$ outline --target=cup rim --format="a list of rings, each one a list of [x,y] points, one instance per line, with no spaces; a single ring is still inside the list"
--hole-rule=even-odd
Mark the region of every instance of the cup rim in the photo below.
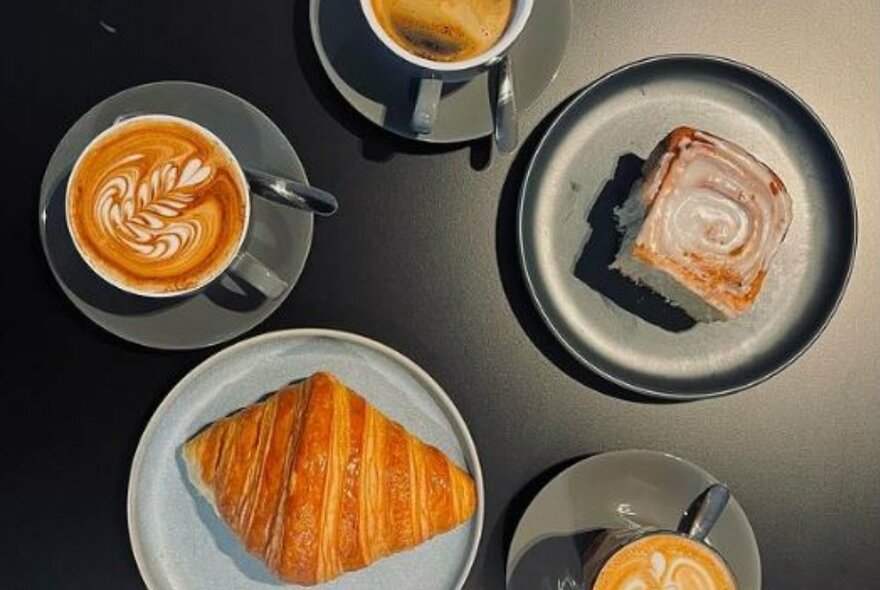
[[[145,113],[115,121],[89,141],[79,154],[69,173],[65,189],[65,223],[77,253],[87,266],[103,280],[115,287],[129,294],[156,299],[165,299],[190,295],[202,290],[226,272],[241,251],[250,226],[251,201],[248,183],[241,165],[231,149],[214,133],[200,124],[182,117],[159,113]],[[233,165],[235,175],[238,179],[243,193],[244,211],[242,230],[234,247],[225,261],[198,283],[185,289],[161,292],[139,289],[126,284],[100,266],[87,255],[80,243],[76,228],[71,217],[71,191],[73,180],[86,154],[90,152],[99,141],[126,126],[147,120],[175,122],[189,127],[200,133],[215,144]]]
[[[535,0],[513,0],[515,10],[504,32],[495,44],[482,53],[466,60],[446,62],[432,60],[418,56],[406,50],[388,35],[379,22],[372,5],[372,0],[360,0],[361,8],[372,31],[389,50],[408,63],[440,73],[451,72],[459,72],[493,63],[501,56],[508,51],[521,34],[530,17]]]
[[[647,528],[642,530],[634,530],[635,534],[633,538],[627,540],[621,545],[613,550],[604,560],[601,566],[596,572],[596,578],[601,573],[613,557],[631,545],[644,539],[651,536],[665,535],[678,537],[685,539],[701,546],[706,549],[722,563],[733,580],[736,588],[739,588],[739,582],[732,567],[721,552],[704,540],[695,539],[686,533],[677,530],[656,528]]]

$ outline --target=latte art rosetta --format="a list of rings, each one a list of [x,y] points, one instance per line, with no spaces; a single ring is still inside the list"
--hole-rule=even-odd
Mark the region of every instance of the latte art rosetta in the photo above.
[[[178,293],[200,286],[222,272],[236,252],[243,236],[247,215],[247,194],[242,174],[228,150],[206,131],[185,121],[171,117],[147,116],[126,121],[108,130],[89,147],[74,170],[68,188],[68,225],[81,253],[95,271],[127,289],[148,294]]]
[[[160,260],[170,258],[197,243],[204,230],[203,223],[197,218],[183,220],[179,218],[197,198],[196,189],[210,177],[212,170],[197,158],[190,159],[185,165],[181,174],[175,164],[167,163],[160,169],[153,169],[146,178],[140,179],[137,168],[124,168],[124,164],[143,158],[139,153],[125,158],[120,164],[118,175],[111,177],[99,190],[100,195],[96,203],[96,212],[102,230],[130,248],[136,253],[150,260]]]

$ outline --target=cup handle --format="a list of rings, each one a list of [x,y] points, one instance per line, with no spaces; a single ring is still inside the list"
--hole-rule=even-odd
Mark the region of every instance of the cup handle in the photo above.
[[[413,131],[420,134],[427,134],[431,132],[436,118],[443,82],[435,78],[422,78],[419,83],[419,87],[416,101],[410,125]]]
[[[226,271],[249,284],[269,299],[276,299],[284,294],[289,285],[273,271],[252,255],[246,251],[241,251],[234,259]]]
[[[338,208],[338,202],[335,196],[325,191],[291,179],[266,173],[249,167],[242,167],[243,171],[252,193],[270,200],[311,212],[317,215],[326,217],[334,214]]]

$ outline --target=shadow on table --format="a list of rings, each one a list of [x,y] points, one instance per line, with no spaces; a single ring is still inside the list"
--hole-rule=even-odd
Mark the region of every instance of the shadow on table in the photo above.
[[[696,322],[682,310],[668,303],[665,298],[646,287],[638,285],[616,270],[609,268],[621,247],[622,235],[618,230],[615,209],[627,200],[633,184],[640,177],[644,160],[634,154],[628,153],[618,159],[613,178],[608,181],[597,196],[587,216],[590,236],[573,268],[574,275],[593,290],[601,294],[623,309],[665,330],[672,332],[682,332],[695,326]]]
[[[387,162],[397,153],[428,155],[452,152],[470,145],[470,162],[473,169],[482,171],[490,163],[492,151],[492,138],[488,137],[468,142],[445,144],[431,144],[400,137],[381,129],[365,118],[344,99],[332,84],[321,63],[313,43],[310,24],[310,1],[300,0],[294,3],[293,35],[298,59],[305,79],[323,107],[350,132],[361,139],[363,156],[370,161]],[[412,80],[396,76],[382,77],[377,74],[378,62],[392,58],[385,55],[385,50],[363,20],[363,26],[345,27],[326,32],[325,46],[344,48],[346,59],[334,63],[345,80],[361,94],[387,106],[386,118],[400,125],[407,124],[412,113],[416,88]],[[325,0],[320,7],[334,18],[363,19],[358,3],[350,0]],[[458,86],[446,84],[444,94],[457,91]],[[339,11],[352,11],[352,15],[339,16]]]
[[[528,292],[520,264],[517,237],[517,211],[520,191],[525,174],[537,146],[551,124],[569,102],[565,101],[545,117],[522,144],[505,180],[500,199],[496,224],[496,255],[503,289],[513,312],[521,326],[532,342],[545,357],[570,377],[588,387],[606,395],[627,401],[654,404],[677,403],[673,401],[639,395],[604,379],[579,363],[556,339],[541,319]]]
[[[561,536],[554,536],[542,539],[530,547],[518,561],[509,579],[507,590],[585,590],[584,571],[585,556],[588,549],[605,531],[605,529],[594,529]]]
[[[517,527],[527,508],[542,489],[553,479],[567,468],[593,455],[587,454],[562,461],[542,471],[518,491],[509,502],[502,515],[489,535],[486,546],[502,552],[500,558],[503,562],[502,571],[506,571],[506,562],[511,542]],[[496,575],[492,562],[497,556],[493,556],[485,560],[487,572],[492,576]]]

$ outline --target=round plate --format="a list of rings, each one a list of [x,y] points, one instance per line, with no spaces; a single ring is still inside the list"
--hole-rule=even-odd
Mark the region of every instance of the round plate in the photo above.
[[[551,480],[530,503],[517,526],[509,548],[507,567],[507,590],[531,590],[535,588],[557,588],[561,590],[574,590],[581,587],[583,554],[600,529],[646,526],[676,530],[692,501],[717,480],[700,467],[670,454],[643,450],[624,450],[597,455],[576,463]],[[733,496],[706,541],[722,554],[734,572],[741,590],[761,590],[761,568],[759,550],[750,524],[740,504]]]
[[[159,406],[146,428],[135,453],[129,483],[127,508],[130,537],[136,560],[148,588],[158,590],[208,588],[246,590],[280,584],[259,560],[247,553],[206,502],[189,483],[179,451],[182,444],[205,425],[289,383],[323,369],[333,372],[389,417],[469,470],[477,486],[478,505],[475,517],[461,527],[433,539],[416,548],[378,561],[366,569],[344,575],[321,587],[366,589],[417,588],[445,590],[462,586],[474,561],[480,537],[484,513],[482,475],[476,449],[463,419],[441,387],[417,365],[392,349],[363,337],[329,330],[290,330],[262,335],[239,343],[209,358],[183,378]]]
[[[416,91],[413,79],[401,68],[396,59],[371,31],[358,2],[351,0],[310,0],[310,24],[313,41],[320,61],[332,83],[352,107],[372,122],[400,136],[433,143],[446,143],[467,141],[492,134],[494,127],[493,106],[489,72],[484,72],[466,83],[445,85],[433,131],[425,135],[416,134],[409,127]],[[555,77],[565,51],[571,22],[571,0],[541,0],[535,3],[529,22],[511,51],[517,102],[521,110],[531,105]]]
[[[42,243],[49,264],[62,289],[78,309],[98,325],[121,338],[146,346],[167,349],[188,349],[209,346],[236,337],[263,321],[284,301],[301,274],[311,245],[313,226],[312,214],[257,197],[252,200],[252,222],[244,246],[289,283],[290,287],[281,297],[271,300],[264,298],[248,286],[242,286],[225,276],[198,295],[172,299],[149,299],[128,294],[107,284],[86,265],[75,250],[65,223],[65,186],[73,164],[88,142],[121,115],[136,113],[163,113],[187,118],[208,128],[225,142],[243,165],[307,182],[304,169],[296,153],[281,131],[259,110],[244,100],[223,90],[189,82],[158,82],[128,89],[101,102],[80,118],[66,134],[56,149],[48,165],[41,185],[39,225]]]
[[[856,210],[849,177],[838,148],[816,115],[786,87],[748,66],[718,58],[698,56],[664,56],[628,65],[594,82],[574,98],[546,132],[530,164],[521,190],[518,217],[520,256],[527,285],[543,319],[560,342],[582,363],[610,380],[641,393],[678,399],[725,394],[748,387],[773,375],[796,359],[818,336],[835,311],[849,277],[856,243]],[[621,245],[613,211],[626,197],[645,157],[669,131],[681,124],[703,129],[739,144],[773,168],[786,183],[793,200],[793,224],[771,267],[761,294],[750,312],[734,321],[696,324],[681,310],[608,268]]]

